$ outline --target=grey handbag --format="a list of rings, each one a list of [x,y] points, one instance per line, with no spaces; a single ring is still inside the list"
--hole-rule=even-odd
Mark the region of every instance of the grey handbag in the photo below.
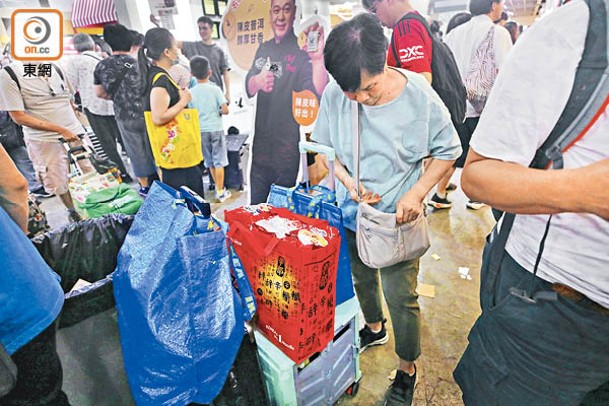
[[[373,208],[370,204],[359,202],[356,223],[356,243],[359,257],[364,264],[371,268],[384,268],[402,262],[419,258],[429,249],[430,245],[427,220],[424,214],[420,216],[414,221],[409,223],[397,224],[395,213],[386,213]],[[360,140],[358,102],[352,101],[352,117],[354,160],[354,176],[356,183],[357,196],[360,194],[359,188],[360,178],[359,174],[360,154]]]

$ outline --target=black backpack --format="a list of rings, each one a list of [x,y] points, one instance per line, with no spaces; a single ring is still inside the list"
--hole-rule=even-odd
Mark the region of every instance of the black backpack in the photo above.
[[[4,147],[6,151],[10,151],[19,147],[25,146],[23,137],[23,133],[21,127],[13,121],[7,111],[0,111],[0,144]]]
[[[431,65],[432,75],[432,87],[440,97],[451,114],[451,118],[454,124],[462,124],[465,118],[466,106],[466,90],[463,84],[456,62],[452,53],[448,46],[433,35],[427,22],[420,14],[414,13],[408,13],[401,18],[399,22],[412,19],[419,21],[426,29],[432,41],[432,61]],[[392,36],[391,47],[398,68],[401,68],[401,63]]]

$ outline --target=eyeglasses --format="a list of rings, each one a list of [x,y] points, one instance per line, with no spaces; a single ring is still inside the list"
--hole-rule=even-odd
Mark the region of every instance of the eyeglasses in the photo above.
[[[377,11],[377,4],[382,0],[369,0],[365,2],[366,6],[366,9],[371,13],[375,14]]]

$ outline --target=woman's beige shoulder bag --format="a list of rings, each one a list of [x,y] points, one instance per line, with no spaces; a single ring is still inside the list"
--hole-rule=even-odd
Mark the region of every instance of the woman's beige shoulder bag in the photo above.
[[[385,213],[376,209],[367,203],[359,202],[356,223],[356,242],[359,256],[363,263],[371,268],[384,268],[402,262],[419,258],[427,251],[430,246],[427,221],[425,215],[421,215],[413,222],[401,224],[397,224],[395,213]],[[360,154],[360,134],[359,103],[352,101],[352,124],[354,156],[354,178],[356,182],[357,195],[360,196],[360,178],[359,174]]]

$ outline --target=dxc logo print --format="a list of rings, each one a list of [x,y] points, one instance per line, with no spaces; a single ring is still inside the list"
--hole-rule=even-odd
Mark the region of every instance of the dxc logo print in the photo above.
[[[413,46],[408,48],[402,49],[399,50],[399,54],[400,60],[402,63],[407,62],[418,59],[424,58],[424,54],[421,49],[424,47],[420,45],[416,46]]]

